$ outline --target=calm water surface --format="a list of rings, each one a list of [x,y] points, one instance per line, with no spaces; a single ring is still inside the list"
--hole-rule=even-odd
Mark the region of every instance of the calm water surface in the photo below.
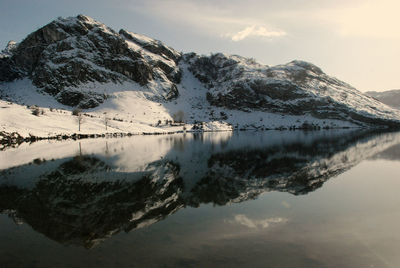
[[[400,133],[376,133],[346,130],[348,131],[209,133],[161,136],[141,136],[123,139],[103,139],[25,144],[17,148],[5,148],[0,153],[0,267],[9,267],[400,267],[400,175]]]

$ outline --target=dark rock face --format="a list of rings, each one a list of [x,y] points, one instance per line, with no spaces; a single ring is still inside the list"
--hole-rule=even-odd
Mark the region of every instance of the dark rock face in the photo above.
[[[171,99],[177,97],[179,94],[176,85],[181,82],[182,71],[177,65],[180,60],[182,55],[173,49],[165,45],[160,41],[151,39],[147,37],[121,29],[118,33],[131,45],[129,46],[136,45],[142,47],[141,53],[151,65],[156,67],[157,71],[155,73],[155,78],[158,79],[165,80],[164,76],[166,76],[167,80],[171,81],[170,87],[170,91],[168,93],[167,99]]]
[[[0,81],[10,81],[25,76],[30,77],[34,84],[38,87],[53,95],[57,95],[57,100],[64,104],[72,106],[81,105],[77,100],[77,90],[69,90],[89,82],[95,82],[104,83],[108,82],[119,83],[126,81],[133,81],[144,87],[152,80],[158,80],[167,85],[160,94],[160,98],[169,99],[179,96],[175,84],[179,79],[180,71],[176,64],[180,57],[180,53],[168,48],[158,41],[152,40],[147,47],[153,54],[171,62],[169,67],[161,61],[150,61],[143,52],[142,44],[136,40],[138,45],[136,49],[130,48],[125,37],[130,35],[124,31],[122,36],[106,26],[86,16],[80,15],[75,18],[58,19],[27,36],[20,44],[14,48],[11,56],[0,60]],[[83,100],[89,98],[90,92],[80,92],[86,97],[79,97]],[[67,98],[65,92],[73,92],[71,99]],[[97,104],[103,102],[96,95]],[[96,102],[91,101],[93,106]]]
[[[399,126],[398,114],[392,111],[388,113],[383,107],[381,103],[363,94],[344,82],[323,73],[321,69],[310,63],[299,61],[293,61],[287,64],[271,67],[259,64],[253,60],[237,56],[225,55],[220,53],[209,56],[199,56],[194,53],[184,54],[184,60],[189,66],[189,70],[208,88],[207,99],[211,105],[246,111],[256,110],[277,113],[297,115],[304,115],[308,114],[321,119],[335,119],[348,121],[361,125]],[[393,116],[386,116],[392,112]],[[364,108],[363,112],[359,111]]]
[[[78,106],[83,109],[87,109],[96,107],[100,104],[103,103],[107,97],[108,96],[95,93],[88,93],[80,91],[74,90],[61,90],[55,97],[58,102],[72,106]]]
[[[9,82],[22,77],[22,75],[18,69],[15,66],[12,61],[9,57],[0,57],[0,81]]]

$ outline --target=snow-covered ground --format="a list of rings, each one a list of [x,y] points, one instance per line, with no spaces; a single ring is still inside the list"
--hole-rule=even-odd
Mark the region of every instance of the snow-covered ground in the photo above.
[[[152,98],[152,93],[144,91],[140,85],[130,82],[119,84],[108,83],[104,84],[96,83],[90,83],[80,86],[81,90],[88,91],[102,92],[109,96],[103,104],[95,108],[82,111],[81,131],[78,131],[78,117],[72,115],[73,108],[58,103],[53,97],[42,92],[32,84],[29,79],[17,80],[11,83],[0,84],[0,94],[4,97],[0,102],[0,130],[8,133],[15,132],[26,138],[32,135],[38,137],[45,137],[61,135],[70,135],[75,133],[88,134],[123,133],[139,134],[148,133],[164,133],[190,131],[195,123],[199,126],[202,121],[202,131],[230,131],[234,128],[259,129],[270,129],[296,127],[300,127],[305,123],[317,125],[321,127],[357,127],[352,123],[336,120],[314,118],[308,115],[299,116],[270,113],[259,111],[246,112],[215,107],[210,105],[206,99],[206,88],[186,69],[186,65],[181,67],[184,69],[182,81],[178,86],[180,95],[175,101],[159,101]],[[171,125],[165,122],[180,118],[187,124]],[[39,116],[32,113],[34,104],[39,107]],[[8,99],[14,102],[5,101]]]

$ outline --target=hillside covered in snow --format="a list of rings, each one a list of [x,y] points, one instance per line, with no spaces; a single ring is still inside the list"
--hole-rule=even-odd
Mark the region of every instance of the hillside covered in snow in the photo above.
[[[372,97],[373,97],[381,102],[386,104],[387,105],[397,109],[400,109],[400,90],[390,90],[386,91],[379,92],[375,91],[370,91],[366,92],[366,94]]]
[[[78,132],[77,118],[70,113],[79,108],[84,116],[79,133],[162,133],[189,130],[276,129],[361,127],[386,128],[400,126],[400,112],[359,91],[347,84],[326,74],[315,65],[301,61],[293,61],[287,64],[270,67],[240,56],[217,53],[208,56],[179,52],[157,40],[122,29],[118,32],[87,16],[80,15],[76,17],[58,18],[32,33],[19,43],[10,42],[0,55],[0,132],[7,133],[16,132],[24,137],[33,136],[47,137]]]

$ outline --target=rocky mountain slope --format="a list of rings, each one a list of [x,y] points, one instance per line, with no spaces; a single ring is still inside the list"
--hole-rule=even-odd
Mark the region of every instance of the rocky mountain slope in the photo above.
[[[366,94],[374,98],[387,105],[397,109],[400,109],[400,90],[389,90],[381,92],[373,91],[366,92]]]
[[[184,121],[196,129],[201,129],[199,122],[222,122],[238,128],[299,128],[348,127],[400,127],[400,112],[385,105],[375,99],[365,95],[349,85],[324,73],[321,69],[310,63],[298,61],[272,67],[260,64],[251,59],[220,53],[204,56],[193,53],[181,53],[151,38],[124,30],[117,32],[87,16],[81,15],[75,17],[59,18],[32,33],[19,43],[10,42],[0,57],[0,96],[2,100],[24,105],[37,105],[43,107],[70,110],[77,106],[99,117],[106,113],[137,126],[145,124],[159,127],[166,120]],[[19,126],[7,121],[10,116],[4,116],[2,127],[5,132],[8,127],[18,131]],[[131,132],[128,125],[122,131]],[[46,119],[39,124],[46,124]]]
[[[259,64],[253,60],[237,56],[232,56],[221,54],[217,54],[209,56],[198,56],[191,54],[185,56],[190,65],[190,69],[199,80],[206,84],[209,89],[207,96],[208,101],[214,105],[233,109],[248,110],[252,109],[297,115],[302,114],[310,114],[317,118],[333,118],[341,120],[372,122],[373,115],[382,118],[390,118],[390,112],[378,102],[363,94],[344,82],[327,75],[319,68],[313,64],[302,61],[293,61],[287,64],[270,67]]]
[[[126,81],[133,81],[151,91],[157,97],[168,99],[178,96],[175,83],[179,82],[180,76],[179,69],[176,64],[181,54],[159,42],[122,30],[118,33],[103,24],[83,15],[64,19],[59,18],[29,35],[20,43],[11,49],[7,48],[8,57],[2,57],[0,81],[12,81],[18,78],[29,77],[35,86],[54,96],[59,102],[71,106],[79,106],[83,108],[90,108],[98,106],[107,96],[101,92],[80,90],[80,86],[89,82],[98,82],[103,83],[107,82],[120,83]]]

